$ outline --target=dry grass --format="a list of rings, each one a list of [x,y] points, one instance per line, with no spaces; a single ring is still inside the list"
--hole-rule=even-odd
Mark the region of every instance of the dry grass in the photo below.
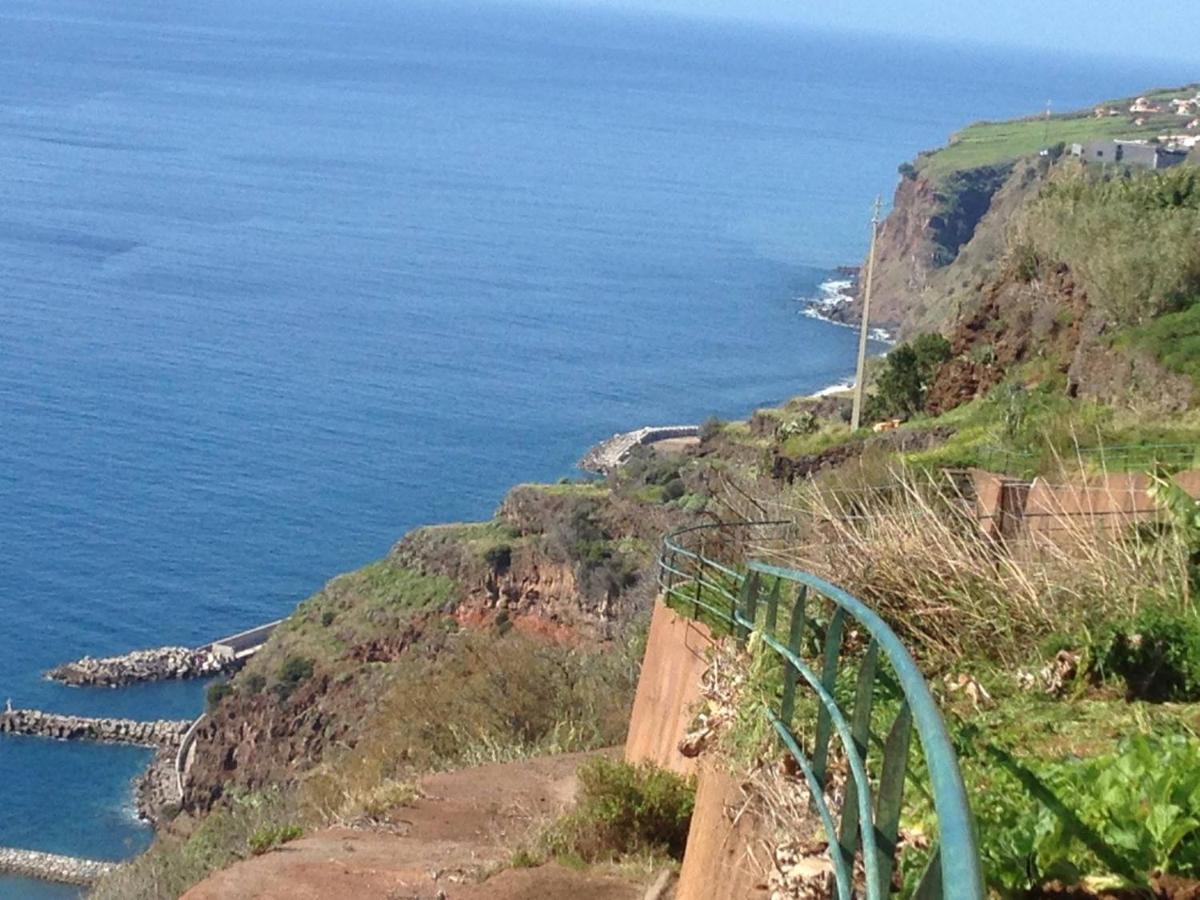
[[[1182,539],[1169,525],[1139,526],[1128,517],[1079,515],[1072,509],[1044,505],[1037,527],[1003,538],[990,537],[972,499],[940,477],[900,470],[883,489],[841,491],[806,485],[775,500],[767,509],[771,518],[794,520],[795,526],[763,530],[746,538],[749,555],[809,571],[845,588],[881,614],[910,646],[922,654],[953,660],[971,657],[1011,663],[1023,660],[1051,634],[1086,635],[1096,623],[1132,615],[1148,604],[1181,609],[1186,592],[1186,549]],[[1121,499],[1090,494],[1106,489],[1080,487],[1071,507],[1090,497],[1105,509]]]

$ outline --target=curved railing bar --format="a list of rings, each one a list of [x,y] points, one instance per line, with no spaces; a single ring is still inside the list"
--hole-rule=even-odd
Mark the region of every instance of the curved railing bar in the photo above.
[[[874,835],[870,784],[864,761],[857,752],[849,724],[836,701],[823,686],[819,678],[806,663],[773,637],[762,632],[763,641],[794,667],[810,686],[830,714],[830,719],[842,743],[853,779],[857,787],[857,803],[860,820],[860,835],[863,847],[863,861],[868,883],[872,885],[878,884],[877,845]],[[687,601],[721,618],[730,617],[734,623],[753,630],[756,625],[737,612],[731,614],[701,599]],[[832,850],[839,844],[835,830],[830,835],[831,859],[840,855]],[[822,789],[813,794],[814,803],[824,806],[824,793]]]
[[[890,662],[912,713],[914,725],[926,759],[939,826],[943,885],[982,885],[983,877],[978,855],[972,848],[973,824],[970,817],[967,793],[948,732],[924,678],[904,645],[878,614],[847,592],[811,574],[792,569],[752,561],[748,563],[749,570],[799,582],[812,588],[850,613],[870,633]]]
[[[893,668],[912,715],[913,722],[926,759],[939,826],[941,884],[954,885],[964,898],[983,898],[983,880],[965,786],[946,727],[924,679],[907,649],[878,614],[846,591],[810,573],[757,561],[747,562],[748,571],[806,585],[850,614],[868,631]],[[725,586],[703,580],[703,567],[709,567],[729,577],[735,586],[745,581],[745,575],[683,547],[678,540],[687,534],[718,529],[789,525],[795,522],[784,521],[707,524],[681,529],[664,538],[665,553],[659,557],[659,585],[680,600],[751,631],[758,626],[742,615],[734,602],[732,610],[717,608],[700,597],[688,598],[678,595],[678,588],[662,578],[663,571],[733,598]],[[807,681],[825,707],[842,744],[858,791],[859,827],[869,894],[878,880],[869,780],[842,711],[806,663],[773,636],[763,633],[763,640]],[[813,789],[817,781],[786,725],[773,716],[771,723],[803,770],[830,839],[830,857],[838,871],[839,897],[846,872],[833,847],[837,845],[832,819],[823,801],[823,790]],[[676,554],[695,561],[702,567],[698,574],[684,572],[673,565]]]

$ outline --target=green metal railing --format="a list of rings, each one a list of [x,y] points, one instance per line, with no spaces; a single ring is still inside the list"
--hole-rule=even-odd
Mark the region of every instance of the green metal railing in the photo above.
[[[876,613],[842,589],[808,573],[753,560],[730,564],[745,530],[791,523],[766,522],[699,526],[676,532],[665,538],[659,561],[659,584],[666,602],[675,610],[743,640],[757,632],[764,647],[778,657],[785,672],[780,692],[763,711],[805,778],[813,807],[826,833],[838,900],[864,896],[870,900],[884,900],[891,892],[906,782],[911,781],[932,800],[939,841],[910,896],[917,899],[983,900],[982,872],[967,797],[954,749],[928,685],[900,640]],[[832,809],[826,794],[834,755],[844,760],[847,777],[840,809]],[[797,688],[804,684],[816,719],[797,729]],[[926,763],[919,777],[909,767],[911,740],[914,728]],[[894,713],[874,703],[878,693],[899,704]],[[850,703],[840,702],[855,662]],[[855,891],[856,862],[861,864],[861,894]],[[805,661],[804,654],[820,658],[819,671]],[[873,729],[873,719],[884,719],[884,727]]]

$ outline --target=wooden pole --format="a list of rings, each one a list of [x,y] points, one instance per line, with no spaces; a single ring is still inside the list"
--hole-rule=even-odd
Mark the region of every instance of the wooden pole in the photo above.
[[[865,364],[869,327],[871,298],[873,283],[873,274],[882,200],[877,196],[874,206],[871,240],[866,275],[862,316],[859,340],[855,384],[854,389],[851,425],[852,430],[857,430],[860,426],[865,387]]]

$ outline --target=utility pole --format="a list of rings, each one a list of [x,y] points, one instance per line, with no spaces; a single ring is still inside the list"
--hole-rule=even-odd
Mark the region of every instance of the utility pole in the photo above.
[[[871,241],[868,259],[862,316],[860,331],[851,423],[852,430],[857,430],[860,425],[865,386],[865,369],[866,353],[869,330],[870,307],[873,282],[873,273],[882,202],[881,197],[877,197],[873,209]]]

